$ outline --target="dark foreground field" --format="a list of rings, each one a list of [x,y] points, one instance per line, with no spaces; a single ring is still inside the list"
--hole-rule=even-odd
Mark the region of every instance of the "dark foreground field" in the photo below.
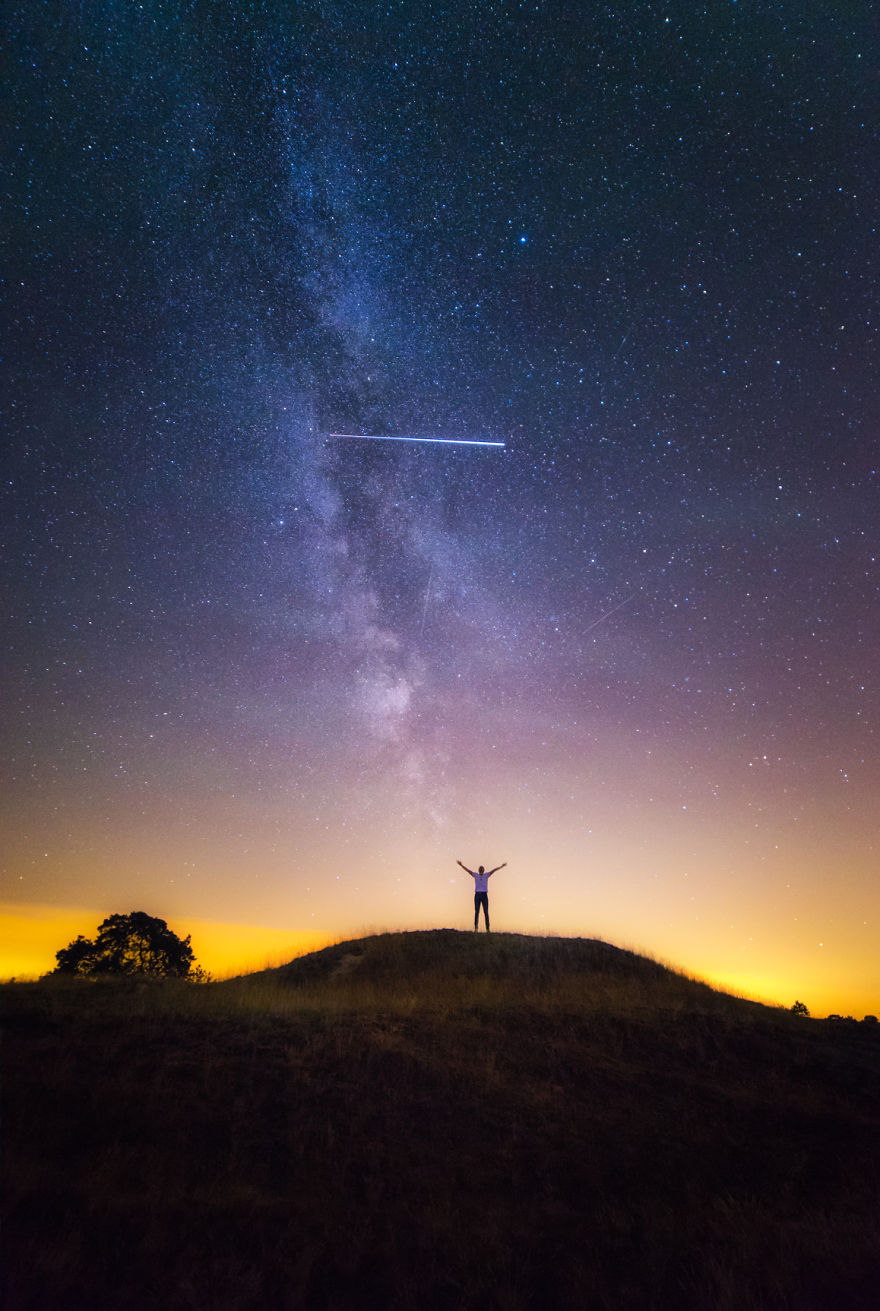
[[[7,1311],[89,1311],[408,1308],[736,1311],[874,1311],[880,1302],[880,1037],[875,1026],[805,1019],[733,999],[599,942],[441,931],[378,936],[328,949],[276,971],[210,985],[54,981],[3,987],[4,1278]]]

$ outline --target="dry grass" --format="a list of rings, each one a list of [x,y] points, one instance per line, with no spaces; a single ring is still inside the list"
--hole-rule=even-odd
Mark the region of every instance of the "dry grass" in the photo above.
[[[453,1308],[722,1311],[873,1311],[880,1279],[876,1181],[880,1172],[880,1039],[870,1028],[807,1020],[734,999],[601,942],[441,932],[383,935],[335,946],[275,970],[214,985],[56,981],[3,988],[5,1020],[4,1144],[7,1307],[12,1311],[94,1308],[242,1311],[246,1308]]]

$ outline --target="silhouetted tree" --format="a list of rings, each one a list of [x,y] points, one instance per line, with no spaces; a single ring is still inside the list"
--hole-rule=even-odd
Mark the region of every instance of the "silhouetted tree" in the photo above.
[[[55,972],[75,974],[88,974],[94,958],[95,943],[80,935],[65,948],[59,950],[56,954],[57,966]]]
[[[127,915],[118,914],[110,916],[99,926],[97,938],[92,942],[81,936],[56,954],[56,972],[86,976],[113,974],[144,974],[163,977],[188,977],[194,962],[189,936],[182,940],[162,920],[142,912],[132,912]]]
[[[872,1014],[866,1014],[863,1018],[862,1023],[869,1026],[874,1026],[878,1025],[878,1018]]]
[[[809,1017],[810,1016],[810,1012],[807,1006],[797,999],[791,1008],[792,1013],[798,1015]]]

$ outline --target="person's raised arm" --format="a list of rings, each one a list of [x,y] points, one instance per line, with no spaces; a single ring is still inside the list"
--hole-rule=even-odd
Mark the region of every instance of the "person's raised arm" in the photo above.
[[[457,860],[457,864],[470,875],[474,877],[474,872],[472,871],[459,860]]]
[[[507,862],[503,862],[503,863],[489,872],[489,874],[493,874],[506,866]]]

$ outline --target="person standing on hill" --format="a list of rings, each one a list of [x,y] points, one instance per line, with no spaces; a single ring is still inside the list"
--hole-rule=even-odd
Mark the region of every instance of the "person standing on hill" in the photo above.
[[[475,914],[474,925],[474,932],[478,932],[479,911],[482,904],[486,932],[490,931],[488,896],[488,880],[493,874],[506,866],[506,862],[486,872],[481,864],[476,872],[470,869],[458,859],[457,864],[475,880],[474,907]]]

